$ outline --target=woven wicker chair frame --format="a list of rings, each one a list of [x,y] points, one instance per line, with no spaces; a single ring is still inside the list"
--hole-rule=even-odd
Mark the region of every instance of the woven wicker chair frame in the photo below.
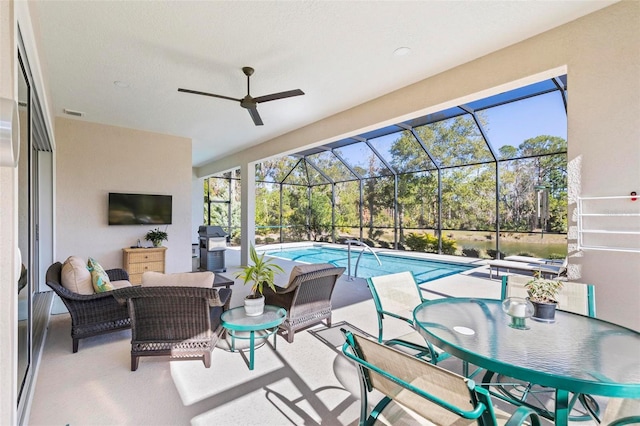
[[[126,289],[118,295],[118,299],[128,307],[131,320],[132,337],[131,342],[131,371],[137,370],[139,358],[143,356],[168,356],[172,359],[202,359],[206,368],[211,366],[211,353],[223,332],[220,318],[231,295],[231,289],[223,289],[188,287],[143,287],[136,286]]]
[[[61,286],[61,275],[62,265],[59,261],[48,267],[46,275],[46,283],[61,299],[69,311],[72,320],[71,335],[73,341],[72,346],[73,353],[78,352],[79,340],[85,338],[124,329],[130,328],[130,320],[127,308],[123,306],[114,298],[122,289],[88,295],[77,294]],[[106,271],[111,281],[130,279],[128,273],[122,269],[111,269]]]
[[[299,275],[285,288],[276,287],[276,292],[265,286],[264,293],[266,304],[282,307],[287,310],[287,317],[280,327],[280,331],[285,334],[289,343],[293,343],[295,331],[320,323],[325,319],[327,327],[331,327],[331,320],[332,310],[331,299],[337,280],[345,271],[345,267],[333,267],[330,268]]]

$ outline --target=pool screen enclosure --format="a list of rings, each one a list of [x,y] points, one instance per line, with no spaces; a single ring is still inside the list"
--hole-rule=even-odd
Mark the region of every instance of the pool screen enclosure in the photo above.
[[[257,243],[304,241],[339,242],[347,238],[357,238],[375,246],[452,254],[472,255],[476,246],[489,244],[493,249],[486,249],[488,257],[501,256],[503,244],[510,251],[516,250],[518,240],[556,236],[558,256],[566,255],[567,209],[567,131],[566,124],[567,86],[566,75],[554,78],[400,123],[258,164],[256,168],[256,225]],[[238,171],[207,179],[205,183],[205,223],[222,225],[236,241],[239,229],[235,223],[233,205],[238,202]]]

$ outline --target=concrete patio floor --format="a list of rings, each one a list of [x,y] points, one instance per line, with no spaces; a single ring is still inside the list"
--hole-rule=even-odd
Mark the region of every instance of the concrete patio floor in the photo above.
[[[65,313],[52,316],[40,366],[28,424],[33,425],[346,425],[357,424],[359,412],[359,387],[355,369],[340,352],[340,325],[377,337],[377,321],[375,307],[364,279],[349,280],[343,276],[339,281],[333,296],[333,328],[318,326],[296,333],[293,344],[278,336],[277,351],[273,347],[273,339],[256,350],[255,370],[248,369],[246,356],[217,348],[213,351],[211,368],[205,369],[201,361],[168,361],[161,357],[142,358],[136,373],[129,370],[130,331],[126,330],[80,341],[79,353],[71,353],[70,318]],[[477,269],[431,282],[423,285],[427,299],[449,296],[500,298],[500,280],[488,280],[488,267],[482,266]],[[408,326],[399,321],[385,321],[385,339],[409,332]],[[239,265],[239,251],[230,248],[226,254],[227,271],[224,275],[232,278]],[[240,306],[250,288],[235,280],[231,306]],[[294,262],[276,259],[286,272],[277,278],[280,282],[285,281]],[[462,364],[458,359],[450,358],[441,365],[459,372]],[[498,402],[501,408],[511,409]]]

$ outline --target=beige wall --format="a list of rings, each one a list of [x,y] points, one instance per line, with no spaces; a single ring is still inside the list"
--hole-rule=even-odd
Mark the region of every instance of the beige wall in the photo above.
[[[213,162],[198,169],[196,174],[201,177],[307,146],[315,146],[384,125],[399,122],[546,78],[566,73],[568,77],[568,143],[570,175],[570,213],[574,209],[577,196],[617,196],[640,190],[640,47],[640,1],[623,1],[565,25],[422,81],[234,155]],[[596,251],[573,252],[575,240],[570,241],[572,279],[595,284],[598,316],[640,330],[640,254]],[[575,220],[570,223],[570,237],[575,237],[576,225]]]
[[[140,225],[109,226],[107,220],[108,192],[119,192],[173,195],[173,223],[166,228],[170,238],[163,243],[167,248],[166,272],[191,271],[192,218],[191,213],[192,174],[191,159],[191,140],[183,138],[57,117],[56,122],[57,157],[56,172],[57,179],[56,190],[57,260],[63,261],[70,255],[95,258],[106,268],[122,267],[122,248],[136,245],[138,238],[145,244],[144,234],[154,226]]]

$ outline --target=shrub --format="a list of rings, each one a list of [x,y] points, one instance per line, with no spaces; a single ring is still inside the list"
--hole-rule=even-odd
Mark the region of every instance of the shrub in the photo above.
[[[375,247],[376,245],[375,241],[374,241],[370,239],[367,238],[363,239],[363,241],[364,243],[371,247]]]
[[[442,253],[445,254],[451,255],[455,255],[457,249],[455,240],[447,238],[443,238],[442,241]],[[435,242],[434,252],[437,252],[438,245],[437,238]]]
[[[411,250],[416,251],[436,253],[438,252],[438,237],[428,234],[424,234],[410,233],[405,239],[406,246],[408,246]],[[447,254],[454,255],[457,249],[455,240],[444,237],[442,240],[442,253]]]
[[[469,248],[463,247],[462,252],[464,256],[469,257],[479,258],[480,256],[480,251],[477,249],[473,248]]]
[[[406,245],[408,246],[410,250],[415,251],[426,252],[429,244],[429,240],[428,235],[424,234],[411,233],[406,236],[405,241]]]
[[[493,259],[502,259],[504,258],[504,254],[503,252],[499,252],[494,249],[488,249],[486,250],[489,257]]]
[[[555,259],[564,260],[567,256],[567,255],[559,253],[551,253],[550,255],[549,253],[548,259]]]

